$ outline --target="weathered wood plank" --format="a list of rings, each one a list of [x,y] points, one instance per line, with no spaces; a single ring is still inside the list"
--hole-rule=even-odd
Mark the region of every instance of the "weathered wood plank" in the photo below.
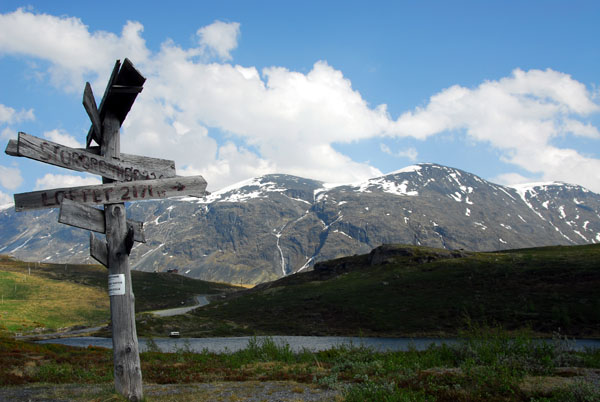
[[[193,176],[131,182],[110,183],[100,185],[53,189],[24,193],[14,194],[16,212],[33,209],[58,208],[64,198],[83,204],[94,205],[157,199],[163,199],[175,196],[182,196],[191,195],[199,197],[205,195],[206,183],[202,176]]]
[[[125,153],[121,153],[119,159],[119,160],[125,164],[141,166],[154,166],[155,171],[161,173],[165,177],[176,177],[171,174],[176,171],[175,162],[171,160],[164,159]],[[23,156],[18,154],[18,140],[10,139],[4,152],[12,156],[22,157]],[[100,146],[93,146],[88,148],[71,148],[77,152],[87,152],[96,155],[100,155]],[[153,179],[162,177],[150,177]]]
[[[88,205],[78,203],[65,198],[61,202],[58,221],[64,224],[101,233],[105,233],[105,219],[104,210],[98,209]],[[136,221],[128,219],[127,223],[133,230],[133,240],[137,242],[145,243],[145,238],[143,230],[143,222]]]
[[[119,160],[125,164],[140,166],[155,166],[155,172],[160,172],[163,178],[166,177],[177,177],[175,176],[171,176],[172,172],[176,172],[175,161],[171,160],[150,157],[132,154],[122,153],[121,152]],[[18,141],[11,138],[8,142],[5,153],[12,156],[21,157],[23,156],[18,153]],[[100,151],[99,147],[91,147],[89,148],[73,148],[74,151],[79,152],[87,152],[96,155],[100,155]],[[153,179],[162,177],[150,177]]]
[[[86,82],[82,103],[92,123],[93,136],[96,141],[101,139],[102,126],[101,128],[101,120],[90,83]]]
[[[103,97],[99,107],[99,114],[101,119],[104,119],[107,112],[109,111],[115,115],[121,125],[129,112],[139,92],[141,92],[146,79],[133,65],[129,59],[125,58],[122,64],[117,60]],[[94,138],[93,127],[89,129],[86,146],[90,146],[92,138],[100,145],[101,139]]]
[[[163,163],[156,165],[152,164],[156,158],[150,158],[136,157],[132,158],[134,163],[123,161],[119,159],[107,157],[68,147],[24,133],[20,131],[18,139],[17,153],[21,156],[72,170],[97,174],[110,179],[121,181],[133,181],[173,177],[177,176],[173,165],[167,166]]]
[[[108,252],[107,243],[103,240],[98,238],[90,231],[90,255],[97,261],[106,267],[108,267]]]
[[[98,109],[102,120],[102,112],[104,108],[105,101],[108,95],[111,86],[115,83],[121,64],[120,60],[116,60],[113,70],[109,79]],[[90,146],[92,139],[99,145],[101,144],[101,137],[95,138],[95,132],[93,126],[89,130],[86,141],[86,147]]]
[[[11,156],[19,156],[18,151],[18,143],[16,140],[12,139],[10,139],[5,150],[5,153]]]
[[[136,94],[142,92],[143,88],[142,86],[131,86],[117,85],[113,85],[111,88],[111,92],[116,94],[117,93],[125,93],[130,94],[134,93]]]
[[[104,210],[99,209],[94,207],[78,203],[65,198],[61,202],[58,222],[72,226],[100,233],[105,233],[105,221]]]

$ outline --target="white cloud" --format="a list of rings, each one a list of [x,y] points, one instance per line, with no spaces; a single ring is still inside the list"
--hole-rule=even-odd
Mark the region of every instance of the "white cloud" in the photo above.
[[[398,158],[406,158],[413,162],[417,160],[418,154],[417,150],[413,147],[408,148],[400,151],[394,152],[384,143],[380,143],[380,150],[386,154]]]
[[[17,132],[14,130],[8,127],[5,127],[0,133],[0,138],[3,139],[16,139],[17,137]]]
[[[84,148],[86,147],[74,138],[74,137],[63,130],[55,129],[55,130],[44,132],[43,136],[47,139],[51,141],[68,147],[77,148]]]
[[[128,152],[146,154],[159,151],[165,157],[176,159],[179,168],[203,172],[211,189],[219,188],[241,178],[247,178],[257,171],[287,173],[331,181],[355,181],[365,179],[382,173],[369,165],[355,162],[333,149],[332,143],[353,141],[377,134],[388,120],[383,106],[372,110],[341,73],[323,62],[317,63],[307,75],[281,68],[270,68],[263,71],[264,81],[256,69],[226,64],[200,64],[187,52],[171,44],[165,44],[149,71],[155,71],[125,122],[123,149]],[[230,145],[221,150],[213,137],[215,128],[247,143],[242,155],[232,154]],[[239,172],[228,177],[222,172]]]
[[[334,149],[332,144],[353,142],[381,136],[426,138],[442,133],[465,132],[470,141],[486,143],[499,150],[503,160],[546,180],[561,180],[581,184],[600,192],[600,160],[570,149],[558,148],[552,141],[559,137],[580,136],[592,141],[600,139],[599,130],[585,119],[600,109],[585,86],[566,74],[551,70],[516,70],[508,77],[467,88],[455,85],[432,96],[427,105],[405,113],[395,120],[389,114],[385,105],[371,106],[341,72],[323,61],[317,61],[309,72],[303,73],[275,66],[259,71],[256,67],[212,62],[201,56],[217,55],[221,60],[231,60],[231,52],[237,47],[240,28],[238,23],[216,22],[197,31],[199,43],[197,48],[183,48],[172,41],[165,41],[158,52],[150,52],[142,38],[143,26],[136,22],[127,22],[120,35],[101,31],[92,32],[80,19],[32,13],[22,10],[0,15],[0,54],[26,55],[50,63],[46,71],[53,83],[69,90],[82,91],[85,79],[91,76],[97,94],[101,93],[115,59],[128,56],[148,80],[123,126],[122,148],[124,152],[174,159],[180,172],[196,172],[205,175],[211,191],[253,175],[276,172],[287,173],[329,181],[359,181],[382,173],[369,164],[356,162]],[[417,159],[417,150],[410,148],[394,155]]]
[[[237,41],[240,34],[240,24],[236,22],[231,23],[227,23],[220,21],[216,21],[210,25],[198,29],[197,34],[199,37],[199,42],[202,46],[207,48],[212,52],[216,53],[222,60],[231,60],[231,51],[237,47]]]
[[[14,205],[14,201],[12,196],[1,191],[0,192],[0,210],[5,209]]]
[[[17,168],[8,167],[0,165],[0,185],[8,189],[16,189],[22,184],[23,180],[20,170]]]
[[[531,70],[526,72],[516,69],[511,76],[495,81],[487,81],[473,89],[456,86],[451,87],[431,97],[426,107],[404,113],[395,123],[389,135],[410,136],[423,139],[443,132],[464,130],[471,140],[490,144],[501,152],[501,159],[542,177],[545,180],[559,180],[583,185],[595,191],[600,192],[600,160],[584,156],[575,150],[557,148],[551,141],[560,136],[579,136],[600,140],[598,129],[584,120],[589,114],[600,112],[600,106],[594,102],[593,96],[584,85],[566,74],[551,70]]]
[[[95,177],[89,176],[85,177],[73,175],[66,175],[52,174],[48,173],[41,178],[36,180],[35,190],[41,190],[55,188],[60,188],[80,186],[93,185],[101,184],[101,180]]]
[[[115,60],[129,57],[133,60],[143,61],[149,53],[141,36],[143,28],[141,24],[136,22],[128,22],[124,27],[120,36],[108,32],[100,31],[90,33],[87,26],[78,18],[70,17],[58,17],[46,14],[38,14],[19,9],[13,12],[0,15],[0,53],[26,55],[49,62],[50,66],[47,72],[55,86],[66,86],[65,89],[73,91],[81,91],[84,78],[90,76],[97,79],[98,75],[108,77]]]
[[[0,104],[0,124],[7,124],[11,125],[22,121],[31,120],[35,119],[34,113],[32,109],[27,110],[23,110],[18,111],[13,108]]]
[[[490,179],[491,182],[506,185],[512,185],[530,183],[540,180],[532,179],[534,178],[524,176],[518,173],[510,172],[512,173],[506,173],[502,174]]]

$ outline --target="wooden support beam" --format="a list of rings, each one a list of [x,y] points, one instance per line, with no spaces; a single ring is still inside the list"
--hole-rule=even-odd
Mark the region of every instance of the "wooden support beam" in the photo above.
[[[115,387],[118,393],[133,401],[141,401],[143,397],[142,376],[135,317],[134,297],[132,287],[129,263],[129,254],[127,237],[130,230],[127,225],[125,205],[121,203],[105,205],[106,238],[108,254],[107,258],[109,273],[109,278],[120,278],[124,283],[120,291],[113,294],[109,292],[112,328],[112,333]],[[120,146],[119,132],[120,124],[118,117],[109,111],[103,120],[102,147],[103,154],[108,157],[118,158]]]

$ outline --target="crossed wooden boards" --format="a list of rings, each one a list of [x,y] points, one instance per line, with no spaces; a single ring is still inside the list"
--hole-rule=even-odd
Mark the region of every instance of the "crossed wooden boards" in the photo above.
[[[14,195],[15,207],[16,211],[60,207],[59,222],[100,233],[106,232],[104,211],[91,205],[110,204],[155,199],[162,199],[180,195],[204,196],[207,183],[202,176],[183,177],[177,176],[174,161],[115,152],[118,157],[105,156],[107,150],[103,149],[102,126],[105,116],[109,113],[117,118],[119,125],[123,123],[137,96],[142,90],[145,79],[135,68],[129,60],[125,59],[122,65],[117,59],[99,108],[96,105],[90,84],[86,84],[83,97],[83,104],[92,124],[87,136],[86,148],[78,149],[65,146],[21,132],[16,140],[10,140],[5,151],[8,155],[24,157],[72,170],[97,174],[104,178],[104,184],[99,185],[52,189],[18,194]],[[91,234],[90,241],[91,256],[106,266],[106,243]],[[134,241],[145,242],[142,223],[130,220],[126,220]],[[92,146],[92,141],[96,142],[99,146]]]

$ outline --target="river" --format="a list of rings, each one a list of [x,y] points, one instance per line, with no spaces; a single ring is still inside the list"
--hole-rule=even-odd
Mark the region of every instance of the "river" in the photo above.
[[[364,346],[377,351],[403,351],[411,349],[424,350],[432,344],[437,345],[445,344],[449,345],[456,344],[460,340],[452,338],[385,338],[351,337],[305,336],[272,336],[271,338],[278,344],[283,345],[288,344],[293,351],[301,351],[305,349],[312,351],[320,351],[343,345]],[[179,350],[187,350],[198,352],[205,350],[217,353],[230,353],[246,348],[253,337],[217,337],[213,338],[154,338],[153,340],[162,352],[175,352]],[[74,337],[72,338],[51,339],[40,341],[38,343],[51,343],[82,347],[93,346],[112,348],[112,338],[90,337]],[[600,340],[581,339],[574,341],[569,341],[567,345],[571,350],[584,350],[585,348],[600,349]],[[140,351],[144,351],[148,348],[146,338],[139,338]],[[260,341],[265,338],[260,336],[255,338]],[[547,342],[554,342],[551,340],[539,340]]]

